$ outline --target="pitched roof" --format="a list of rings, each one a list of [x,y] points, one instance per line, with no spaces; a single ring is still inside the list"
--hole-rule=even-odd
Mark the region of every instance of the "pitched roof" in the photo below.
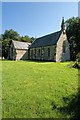
[[[61,34],[61,31],[57,31],[57,32],[50,34],[47,35],[36,39],[31,45],[30,48],[38,47],[42,46],[46,46],[55,45],[57,42]]]
[[[16,41],[12,40],[13,46],[14,44],[15,49],[28,49],[28,48],[31,43],[24,42]]]

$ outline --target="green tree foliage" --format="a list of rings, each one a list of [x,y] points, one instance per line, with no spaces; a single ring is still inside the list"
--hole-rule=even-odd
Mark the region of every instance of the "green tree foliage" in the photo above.
[[[31,42],[35,39],[32,37],[31,39],[30,37],[26,35],[27,36],[21,36],[18,34],[19,33],[11,29],[9,30],[5,30],[4,34],[0,35],[0,39],[2,42],[2,57],[7,58],[8,58],[8,55],[11,41],[13,40],[25,42]],[[33,38],[33,39],[32,40],[32,38]]]
[[[77,18],[73,17],[69,19],[66,21],[67,30],[66,28],[66,31],[67,35],[70,45],[71,59],[72,60],[76,60],[76,57],[78,53],[80,50],[80,18],[76,17]]]
[[[15,31],[11,29],[9,30],[5,30],[4,34],[1,35],[2,45],[2,57],[7,58],[8,57],[9,47],[12,39],[13,40],[20,40],[20,35]]]
[[[5,31],[3,35],[3,40],[8,38],[11,39],[15,40],[19,40],[20,36],[17,32],[11,29],[9,30],[5,30]]]
[[[32,39],[30,37],[26,35],[27,36],[22,36],[21,39],[22,42],[32,42]]]
[[[35,41],[36,39],[37,38],[31,37],[31,42]]]

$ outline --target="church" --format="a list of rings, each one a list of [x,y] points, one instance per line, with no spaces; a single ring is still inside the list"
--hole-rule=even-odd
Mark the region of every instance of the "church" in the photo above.
[[[10,48],[8,58],[11,60],[27,60],[28,58],[28,48],[30,44],[31,46],[31,43],[24,42],[16,41],[12,40],[10,46]]]
[[[47,61],[53,61],[57,62],[64,61],[69,61],[70,59],[70,52],[69,43],[67,38],[65,25],[64,18],[62,20],[61,26],[61,30],[55,32],[41,37],[36,39],[34,42],[30,43],[16,41],[12,40],[10,47],[9,58],[13,60],[32,60]]]
[[[69,43],[67,38],[65,25],[64,20],[64,18],[62,18],[61,29],[60,31],[57,31],[53,33],[46,35],[36,39],[30,46],[28,50],[28,59],[32,60],[51,61],[59,62],[62,61],[69,61],[70,59],[70,54]]]

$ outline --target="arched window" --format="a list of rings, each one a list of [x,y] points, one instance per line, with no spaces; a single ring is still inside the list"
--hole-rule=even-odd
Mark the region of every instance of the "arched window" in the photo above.
[[[42,48],[41,51],[41,56],[45,55],[44,54],[44,48]]]
[[[40,50],[39,48],[38,52],[39,58],[40,56]]]
[[[64,40],[63,45],[63,53],[67,52],[66,51],[66,44]]]
[[[48,48],[48,57],[50,57],[50,48]]]
[[[35,50],[35,53],[34,54],[36,59],[36,48]]]
[[[31,59],[33,59],[33,50],[31,50]]]

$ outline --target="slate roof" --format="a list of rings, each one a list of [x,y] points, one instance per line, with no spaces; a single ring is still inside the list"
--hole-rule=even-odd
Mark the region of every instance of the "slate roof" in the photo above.
[[[24,42],[16,41],[12,40],[13,46],[14,44],[15,49],[24,49],[22,50],[28,49],[29,45],[31,45],[31,43]]]
[[[36,39],[31,45],[29,48],[32,48],[44,46],[48,46],[55,45],[57,42],[61,34],[61,31],[57,31],[57,32],[50,34],[47,35]]]

